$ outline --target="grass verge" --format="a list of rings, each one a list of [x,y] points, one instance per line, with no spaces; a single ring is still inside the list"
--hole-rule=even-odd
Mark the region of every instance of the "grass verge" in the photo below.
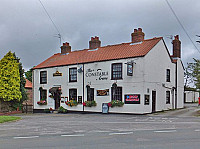
[[[10,116],[0,116],[0,123],[8,122],[17,120],[22,119],[20,117]]]

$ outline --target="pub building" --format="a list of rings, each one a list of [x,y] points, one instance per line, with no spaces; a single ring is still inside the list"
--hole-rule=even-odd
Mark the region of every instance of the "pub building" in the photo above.
[[[109,113],[122,113],[143,114],[172,109],[183,108],[184,80],[184,69],[181,60],[181,43],[178,35],[175,36],[173,42],[173,53],[171,56],[162,37],[157,37],[150,39],[144,39],[145,35],[141,28],[134,29],[131,35],[131,42],[123,43],[114,45],[102,46],[99,37],[96,36],[91,38],[89,42],[89,49],[77,50],[72,50],[70,44],[66,42],[61,47],[61,53],[57,53],[33,68],[33,84],[34,112],[41,112],[48,108],[52,108],[55,110],[62,106],[69,111],[92,112],[102,112],[102,105],[108,104],[109,108]],[[120,106],[113,106],[116,104],[120,103]],[[93,103],[93,105],[88,105],[88,103]]]

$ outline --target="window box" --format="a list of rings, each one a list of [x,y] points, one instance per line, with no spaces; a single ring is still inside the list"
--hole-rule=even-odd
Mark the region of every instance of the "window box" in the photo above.
[[[112,101],[108,103],[108,106],[112,108],[115,107],[122,107],[124,104],[125,103],[119,100],[112,100]]]
[[[85,101],[84,103],[83,101],[83,106],[88,107],[92,107],[97,105],[96,101]]]
[[[47,105],[47,101],[45,100],[41,100],[36,103],[39,105]]]
[[[78,104],[79,103],[75,100],[71,100],[66,102],[65,103],[65,104],[72,107],[73,106],[77,106]]]

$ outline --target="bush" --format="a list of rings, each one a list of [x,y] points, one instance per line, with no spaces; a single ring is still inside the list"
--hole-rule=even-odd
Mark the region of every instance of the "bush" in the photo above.
[[[61,106],[61,107],[58,108],[58,113],[67,113],[67,109],[66,109]]]

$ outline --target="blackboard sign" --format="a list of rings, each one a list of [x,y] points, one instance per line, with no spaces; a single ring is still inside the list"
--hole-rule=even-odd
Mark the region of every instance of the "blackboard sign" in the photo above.
[[[78,96],[78,103],[82,103],[82,96]]]
[[[140,104],[140,94],[127,94],[129,95],[125,95],[125,104]]]

